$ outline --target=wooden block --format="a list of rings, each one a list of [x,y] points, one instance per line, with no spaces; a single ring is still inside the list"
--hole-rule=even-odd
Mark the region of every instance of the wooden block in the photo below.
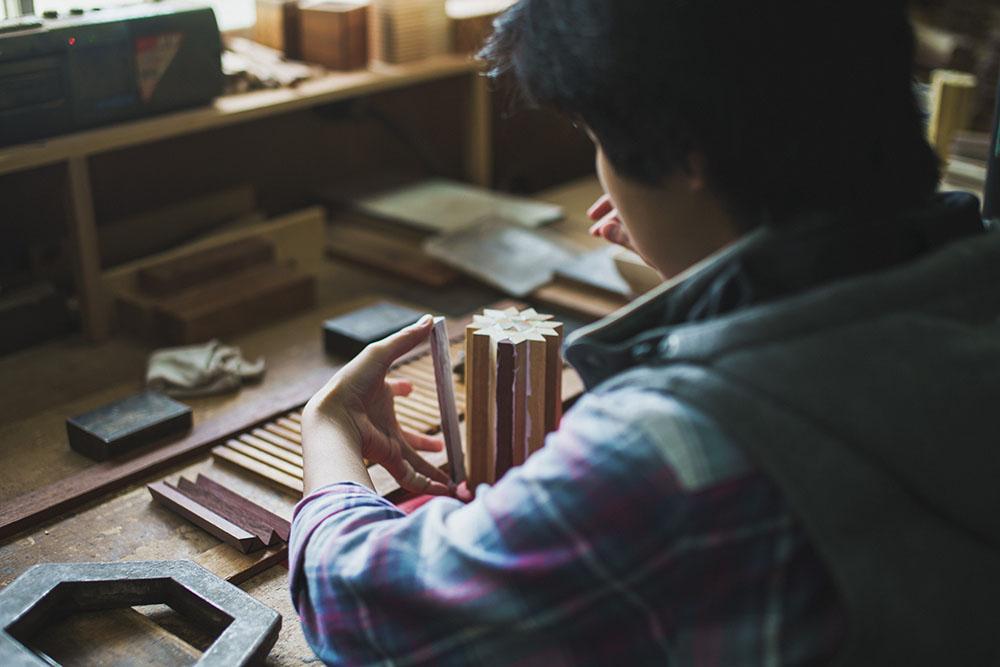
[[[449,266],[427,255],[421,247],[421,238],[409,238],[406,234],[394,233],[387,230],[378,230],[347,224],[337,224],[328,231],[327,254],[332,257],[374,268],[432,287],[442,287],[456,281],[460,274]]]
[[[156,306],[154,320],[165,341],[174,344],[196,343],[241,333],[312,307],[316,299],[316,280],[311,276],[285,265],[259,267],[240,272],[205,285],[190,289],[176,296],[160,301]]]
[[[440,423],[447,453],[451,480],[457,484],[466,480],[465,464],[461,438],[461,430],[456,402],[450,350],[450,343],[444,318],[435,318],[430,337],[430,346],[436,384]]]
[[[457,2],[449,2],[447,10],[451,36],[451,51],[458,54],[474,54],[481,49],[493,31],[493,21],[511,4],[513,0],[500,0],[484,3],[479,0],[461,0]]]
[[[379,302],[374,304],[328,320],[323,324],[324,336],[324,343],[327,353],[352,359],[368,345],[418,321],[424,313],[388,302]]]
[[[155,500],[169,509],[190,521],[207,532],[244,553],[263,548],[265,544],[257,537],[192,500],[165,482],[155,482],[146,486]]]
[[[231,221],[247,217],[256,210],[256,197],[252,187],[244,185],[213,193],[147,212],[123,220],[101,223],[97,228],[102,267],[114,266],[156,253],[166,247],[177,245]]]
[[[247,238],[260,238],[273,244],[278,262],[294,263],[296,267],[308,273],[317,274],[322,263],[325,228],[325,209],[317,206],[304,209],[266,221],[254,217],[246,219],[244,223],[232,228],[228,227],[211,235],[104,272],[101,278],[101,290],[109,297],[105,306],[116,313],[118,327],[140,336],[153,338],[153,312],[157,302],[142,292],[138,284],[138,271],[172,260]],[[128,328],[122,310],[131,310],[140,314],[135,328]]]
[[[496,446],[495,467],[493,473],[494,480],[498,480],[513,466],[513,453],[515,374],[516,367],[515,346],[510,339],[497,341],[495,399],[495,438]]]
[[[69,419],[66,423],[68,439],[71,448],[95,460],[102,461],[139,447],[173,436],[180,436],[192,427],[192,413],[189,407],[157,392],[144,392]]]
[[[282,542],[276,531],[266,522],[261,521],[257,516],[245,509],[246,502],[240,503],[234,502],[230,498],[216,495],[207,487],[197,485],[186,478],[180,477],[176,485],[177,490],[190,499],[255,536],[266,546],[274,546]]]
[[[977,78],[970,74],[947,70],[936,70],[932,73],[930,94],[931,110],[928,126],[928,139],[937,152],[943,163],[947,162],[952,140],[956,133],[968,128],[974,107]]]
[[[244,554],[234,549],[227,544],[220,544],[194,557],[194,562],[234,585],[238,585],[277,565],[284,564],[287,568],[288,552],[287,544],[249,554]]]
[[[281,540],[287,542],[289,539],[291,526],[289,521],[259,505],[206,476],[199,473],[196,479],[196,485],[209,489],[217,496],[230,499],[235,503],[242,503],[245,511],[252,513],[276,531]]]
[[[330,69],[345,71],[365,68],[368,63],[368,6],[347,2],[320,2],[300,6],[300,15],[302,56],[305,61],[319,64]]]
[[[278,50],[284,53],[287,58],[296,60],[302,57],[301,47],[299,5],[298,0],[256,0],[256,20],[253,30],[253,39],[257,42]]]
[[[185,256],[167,260],[155,265],[139,270],[137,276],[139,288],[147,294],[159,297],[173,295],[206,282],[259,265],[273,263],[276,256],[273,244],[264,239],[252,237],[195,252]]]

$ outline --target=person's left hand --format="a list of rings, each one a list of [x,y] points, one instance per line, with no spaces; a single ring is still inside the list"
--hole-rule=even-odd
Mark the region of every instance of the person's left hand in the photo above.
[[[443,440],[402,429],[397,421],[394,408],[394,397],[408,395],[413,389],[411,383],[401,380],[387,380],[386,375],[392,364],[400,357],[427,339],[433,319],[428,315],[415,324],[369,346],[337,373],[308,403],[303,413],[304,422],[315,419],[332,421],[346,437],[355,437],[364,458],[381,465],[399,482],[402,488],[415,493],[446,495],[452,492],[448,476],[421,457],[416,450],[439,451],[443,448]]]

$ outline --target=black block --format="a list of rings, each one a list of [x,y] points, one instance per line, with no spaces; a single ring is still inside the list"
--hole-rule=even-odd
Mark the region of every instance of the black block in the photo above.
[[[190,407],[157,392],[143,392],[67,420],[67,435],[72,449],[91,458],[102,461],[119,454],[173,435],[180,435],[192,427],[192,415]]]
[[[324,325],[324,342],[327,353],[347,357],[353,357],[363,350],[366,346],[418,321],[425,313],[387,302],[380,302],[326,321]]]

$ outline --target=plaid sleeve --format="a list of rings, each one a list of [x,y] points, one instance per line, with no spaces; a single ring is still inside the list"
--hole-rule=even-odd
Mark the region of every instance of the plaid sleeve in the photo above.
[[[449,498],[436,498],[408,517],[376,494],[353,484],[334,484],[307,497],[296,507],[291,540],[291,593],[308,641],[320,658],[332,664],[399,664],[469,662],[508,663],[526,659],[562,661],[573,648],[574,634],[639,628],[652,640],[650,646],[666,655],[666,628],[635,580],[636,572],[653,573],[668,564],[663,558],[691,527],[711,517],[711,508],[703,508],[701,490],[747,473],[747,463],[735,448],[706,446],[706,438],[721,438],[702,418],[662,395],[638,391],[613,396],[585,397],[564,419],[559,432],[550,435],[546,447],[492,487],[482,487],[468,506]],[[738,516],[728,515],[711,521],[738,521]]]

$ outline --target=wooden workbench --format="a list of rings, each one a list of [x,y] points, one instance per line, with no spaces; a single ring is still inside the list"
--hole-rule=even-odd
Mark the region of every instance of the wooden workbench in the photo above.
[[[0,457],[0,503],[83,470],[93,463],[67,448],[64,419],[139,390],[149,348],[129,339],[113,339],[96,345],[76,338],[49,343],[0,359]],[[215,538],[152,503],[144,485],[153,480],[206,472],[281,514],[289,517],[295,499],[204,457],[156,474],[70,514],[25,531],[0,545],[0,589],[36,562],[104,560],[197,559],[220,544]],[[327,261],[321,269],[318,307],[307,313],[227,341],[240,346],[247,357],[264,356],[269,364],[266,378],[260,386],[249,386],[234,394],[185,401],[193,407],[196,422],[217,419],[234,405],[323,367],[333,370],[338,360],[328,358],[323,351],[319,323],[368,295],[387,296],[457,317],[501,297],[481,286],[468,284],[432,291],[369,271]],[[240,587],[284,615],[283,628],[268,663],[282,665],[316,661],[305,642],[287,592],[287,571],[279,565],[244,582]],[[173,639],[123,632],[121,618],[109,615],[102,626],[99,613],[88,620],[69,619],[59,637],[62,649],[79,658],[90,657],[75,643],[81,635],[112,644],[108,650],[126,658],[156,642],[162,656]],[[540,198],[565,206],[569,218],[555,225],[556,231],[587,244],[585,209],[601,191],[592,178],[543,194]],[[202,639],[162,609],[142,611],[196,644]]]

